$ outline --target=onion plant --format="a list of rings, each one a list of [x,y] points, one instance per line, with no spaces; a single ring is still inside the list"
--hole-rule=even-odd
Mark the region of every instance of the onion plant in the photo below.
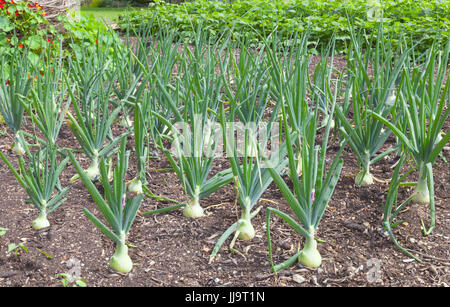
[[[255,140],[258,133],[251,132],[251,127],[244,128],[245,132],[243,138],[243,149],[239,149],[240,146],[237,141],[235,135],[237,123],[226,121],[234,117],[234,111],[231,111],[227,118],[223,107],[221,113],[221,123],[223,134],[223,141],[225,145],[228,159],[230,162],[234,178],[236,198],[241,208],[241,215],[239,220],[231,225],[223,234],[217,242],[210,257],[210,262],[212,262],[220,248],[228,237],[234,232],[236,233],[229,248],[233,251],[234,242],[238,238],[242,240],[249,241],[253,239],[255,235],[255,230],[252,224],[251,220],[255,217],[262,207],[253,210],[262,195],[266,190],[273,180],[268,167],[272,167],[272,171],[279,173],[287,166],[286,151],[286,145],[276,148],[272,148],[272,155],[266,155],[263,150],[267,144],[258,144],[268,139],[265,135],[261,141]],[[263,128],[260,132],[264,134],[269,133]],[[271,138],[278,138],[278,134]],[[263,163],[263,157],[267,159]],[[249,147],[248,144],[254,144]]]
[[[211,262],[227,238],[235,231],[235,235],[230,246],[231,251],[237,238],[244,240],[252,240],[255,235],[255,231],[251,221],[261,208],[253,210],[262,195],[273,180],[261,159],[267,153],[267,145],[271,136],[273,151],[277,150],[278,135],[271,135],[273,122],[277,115],[275,111],[267,122],[263,122],[269,98],[269,78],[268,69],[264,60],[264,48],[259,49],[255,55],[246,44],[241,42],[238,49],[238,60],[235,55],[236,47],[230,45],[226,57],[220,62],[226,93],[227,113],[223,102],[221,109],[220,118],[223,142],[226,148],[226,152],[233,173],[237,203],[241,206],[241,218],[227,229],[217,242],[210,257]],[[282,157],[277,156],[277,168],[281,171],[286,165],[286,160]]]
[[[181,106],[179,105],[169,105],[172,103],[182,104],[181,92],[179,83],[177,80],[175,87],[170,86],[171,80],[163,80],[155,74],[153,78],[155,86],[151,87],[148,91],[149,95],[147,97],[150,101],[149,106],[152,114],[159,114],[164,118],[173,121],[176,117],[181,123],[181,119],[178,113]],[[148,132],[151,137],[151,141],[157,146],[161,141],[160,137],[164,137],[171,134],[170,129],[165,123],[156,116],[150,116],[151,123]]]
[[[127,28],[125,34],[126,45],[128,46],[128,53],[126,55],[119,53],[121,46],[117,46],[115,65],[117,69],[110,72],[117,77],[117,85],[114,90],[119,101],[123,101],[128,97],[128,103],[124,105],[126,109],[131,107],[131,112],[134,108],[134,104],[135,96],[141,96],[144,89],[148,90],[146,82],[142,79],[146,78],[151,85],[155,81],[151,78],[157,78],[164,84],[172,82],[172,76],[178,53],[179,42],[175,41],[175,37],[173,33],[169,33],[166,29],[158,27],[157,31],[154,30],[154,25],[155,19],[144,20],[142,25],[136,30]],[[156,105],[160,104],[159,98],[153,103]],[[131,119],[126,119],[131,125]]]
[[[138,194],[143,194],[143,186],[145,186],[147,182],[146,175],[146,169],[148,158],[148,154],[149,134],[146,132],[149,128],[151,120],[151,114],[149,105],[152,101],[146,97],[148,97],[150,93],[146,92],[144,94],[144,99],[135,101],[133,128],[134,136],[136,159],[137,157],[137,176],[128,184],[129,191]]]
[[[231,106],[235,107],[235,114],[238,120],[245,124],[252,122],[256,122],[264,118],[265,113],[269,97],[269,67],[266,66],[264,55],[264,48],[260,48],[258,51],[254,51],[248,46],[243,41],[238,44],[230,44],[227,49],[226,54],[219,63],[225,91],[225,99]]]
[[[167,100],[167,104],[175,116],[169,120],[156,112],[151,112],[172,131],[172,146],[171,150],[164,148],[161,141],[160,146],[183,185],[185,192],[190,198],[183,210],[185,216],[195,218],[203,216],[204,212],[200,204],[200,200],[221,188],[233,180],[231,170],[222,171],[209,178],[210,171],[216,156],[216,151],[220,141],[217,137],[216,127],[214,123],[215,115],[221,94],[221,86],[222,78],[214,73],[218,57],[210,51],[218,49],[207,45],[200,33],[195,40],[194,52],[186,48],[187,55],[180,65],[182,76],[178,78],[178,83],[175,88],[175,95],[171,95],[168,91],[173,92],[171,85],[164,85],[159,79],[157,83]],[[184,103],[184,108],[180,107],[180,98]],[[177,128],[181,128],[183,132],[178,131]]]
[[[269,167],[269,172],[298,220],[279,210],[271,207],[267,208],[267,234],[269,245],[269,254],[272,267],[275,272],[293,263],[297,259],[302,264],[309,267],[316,267],[320,266],[322,259],[317,247],[315,235],[328,203],[333,193],[342,169],[343,160],[339,157],[344,147],[341,143],[341,148],[335,157],[327,174],[326,161],[326,154],[331,122],[336,103],[337,90],[333,97],[328,120],[321,145],[315,145],[318,127],[318,120],[319,106],[315,104],[313,113],[308,105],[304,114],[308,114],[302,122],[301,139],[301,154],[302,172],[301,177],[291,170],[297,169],[298,164],[293,146],[294,142],[298,137],[292,134],[293,128],[288,126],[296,120],[288,110],[293,109],[292,102],[287,99],[281,99],[281,109],[290,169],[289,178],[292,185],[292,191],[277,170]],[[277,266],[273,264],[270,234],[270,221],[271,213],[278,215],[291,226],[294,230],[305,238],[304,247],[292,258]],[[327,91],[331,93],[330,84]]]
[[[46,57],[41,59],[45,61],[42,76],[34,80],[30,98],[24,97],[20,101],[33,122],[39,129],[45,139],[45,143],[50,146],[56,146],[56,142],[67,111],[71,101],[67,96],[67,84],[63,81],[65,72],[63,66],[63,59],[61,56],[58,58],[51,57],[49,52]]]
[[[331,97],[328,97],[327,85],[328,87],[327,81],[331,79],[334,72],[335,37],[335,33],[330,39],[327,45],[321,50],[320,57],[319,61],[315,67],[312,79],[313,80],[309,79],[309,88],[315,88],[310,92],[315,96],[311,98],[318,107],[322,114],[323,118],[320,127],[325,127],[328,121]],[[331,121],[331,129],[334,129],[335,124],[335,120],[333,118]],[[338,83],[336,90],[340,90],[340,83]]]
[[[30,198],[31,203],[39,210],[40,214],[32,223],[33,229],[42,229],[50,226],[47,216],[66,201],[65,195],[68,193],[69,187],[62,189],[56,189],[59,182],[59,177],[68,161],[68,157],[59,162],[57,150],[56,146],[46,146],[33,154],[29,152],[28,147],[24,148],[27,153],[29,160],[27,164],[22,156],[19,157],[19,166],[17,170],[1,151],[0,157],[10,169],[20,184],[25,190]]]
[[[155,36],[151,43],[146,45],[149,50],[151,70],[147,73],[151,75],[149,79],[151,83],[156,85],[149,88],[150,94],[149,99],[152,100],[149,104],[152,111],[162,115],[166,118],[173,118],[174,116],[173,109],[179,110],[180,106],[170,106],[170,103],[176,102],[181,104],[182,100],[177,96],[181,94],[179,90],[179,74],[174,73],[179,62],[180,55],[179,50],[180,42],[175,40],[174,33],[169,33],[161,29]],[[151,124],[148,131],[152,141],[156,143],[160,135],[166,135],[169,131],[168,127],[156,117],[152,115],[151,119]]]
[[[70,82],[65,83],[74,85],[70,88],[74,91],[81,102],[89,102],[97,99],[97,97],[100,93],[98,91],[98,85],[102,79],[113,79],[109,76],[108,71],[114,65],[108,58],[108,53],[102,51],[111,48],[111,41],[104,42],[105,40],[99,38],[97,33],[97,42],[94,53],[91,49],[75,52],[74,58],[68,57],[69,74],[68,74]],[[90,107],[92,108],[96,106],[89,103],[80,103],[84,113],[86,112],[85,108]]]
[[[228,108],[232,115],[228,119],[232,121],[237,120],[245,127],[249,129],[249,125],[253,125],[253,128],[257,128],[264,119],[269,101],[270,83],[269,67],[265,66],[264,52],[264,48],[260,48],[257,52],[253,52],[244,42],[240,42],[237,46],[233,45],[228,46],[227,55],[220,63],[221,73],[225,90],[224,100],[228,103]],[[255,142],[248,142],[249,148],[244,148],[244,150],[248,150],[247,155],[252,156],[257,156],[257,148]],[[277,117],[277,113],[273,112],[268,122],[264,123],[267,126],[265,131],[270,131],[273,119]],[[238,50],[238,59],[236,59],[236,50]],[[256,129],[251,129],[247,132],[252,132]],[[249,140],[255,140],[255,138],[250,137]],[[260,137],[265,137],[261,134]],[[240,152],[241,156],[244,153]]]
[[[402,155],[396,166],[390,183],[388,192],[386,197],[386,201],[384,202],[382,207],[383,211],[383,231],[389,235],[394,244],[403,252],[407,255],[416,260],[420,262],[422,261],[400,245],[396,239],[394,234],[392,230],[404,221],[396,221],[398,215],[412,199],[413,197],[412,195],[404,201],[398,206],[398,192],[399,188],[406,177],[410,174],[412,170],[411,170],[400,176],[400,172],[405,162],[408,157],[407,155]],[[432,176],[430,179],[432,180]]]
[[[130,115],[134,109],[134,104],[142,94],[146,87],[146,82],[143,80],[146,74],[150,74],[147,71],[149,66],[148,59],[148,54],[149,52],[145,46],[150,37],[151,36],[137,36],[137,42],[131,44],[130,37],[130,33],[126,32],[126,39],[128,48],[125,53],[122,50],[122,45],[116,44],[113,46],[115,50],[113,60],[114,64],[114,68],[109,72],[111,80],[115,80],[115,85],[113,89],[116,98],[113,102],[117,100],[117,104],[121,105],[124,114],[120,123],[122,126],[131,128],[133,125]]]
[[[140,67],[149,85],[141,95],[145,95],[145,99],[149,100],[148,106],[152,112],[156,112],[168,119],[174,116],[172,109],[178,110],[181,106],[169,106],[173,101],[181,103],[183,101],[177,97],[181,92],[172,88],[172,84],[179,84],[176,79],[177,75],[174,71],[178,63],[179,55],[178,49],[180,45],[180,41],[175,41],[175,34],[168,32],[165,28],[161,28],[155,33],[152,28],[154,20],[150,20],[141,30],[136,33],[137,39],[136,47],[132,49],[131,55],[135,60],[136,64]],[[149,140],[157,144],[159,136],[169,133],[168,127],[155,116],[150,116],[147,131],[150,137]],[[167,97],[172,95],[172,99]]]
[[[217,173],[211,177],[209,176],[215,158],[215,154],[219,141],[214,137],[215,131],[206,121],[206,112],[201,115],[197,114],[193,114],[191,119],[189,114],[186,118],[191,124],[192,130],[189,125],[185,125],[181,134],[174,125],[159,114],[153,113],[157,117],[169,127],[173,133],[173,141],[171,150],[164,148],[161,143],[160,146],[182,184],[185,192],[190,198],[188,202],[184,205],[183,213],[186,217],[197,218],[204,215],[204,210],[200,204],[200,200],[221,188],[232,181],[233,177],[232,173],[230,169],[225,170]]]
[[[373,184],[374,178],[370,172],[370,167],[377,162],[397,149],[395,146],[381,152],[379,151],[393,131],[386,129],[383,123],[370,116],[371,110],[386,117],[390,114],[396,99],[396,85],[408,54],[408,50],[397,57],[392,47],[384,38],[381,25],[377,33],[375,47],[371,49],[372,40],[363,41],[362,37],[357,37],[352,29],[350,32],[352,45],[350,49],[347,71],[350,75],[352,93],[351,116],[344,107],[339,106],[336,110],[336,115],[339,120],[340,131],[347,140],[350,146],[356,155],[360,169],[355,178],[355,184],[363,186]]]
[[[115,95],[121,101],[127,123],[132,125],[133,128],[138,168],[137,176],[128,183],[130,191],[140,194],[145,190],[150,197],[157,198],[162,198],[155,196],[146,186],[146,165],[148,158],[148,147],[151,135],[155,138],[155,130],[161,133],[164,133],[163,129],[155,128],[159,121],[151,112],[157,110],[164,114],[167,119],[168,111],[170,115],[170,108],[163,107],[165,97],[162,94],[162,99],[155,99],[158,87],[155,86],[149,89],[149,85],[153,83],[153,78],[159,78],[159,81],[170,82],[172,77],[172,71],[174,64],[174,57],[177,51],[166,52],[171,46],[172,41],[164,37],[161,32],[155,34],[151,31],[152,21],[150,21],[137,32],[133,33],[136,38],[136,42],[132,43],[130,39],[130,34],[127,30],[126,36],[127,44],[129,48],[129,52],[128,56],[124,56],[117,53],[119,58],[116,62],[116,69],[110,73],[116,77],[118,86],[114,88]],[[134,112],[134,121],[128,118],[128,112]],[[154,47],[154,40],[158,41]],[[129,106],[134,106],[131,110]]]
[[[439,44],[435,41],[425,53],[417,55],[413,53],[410,63],[416,66],[410,69],[415,76],[411,77],[412,86],[410,87],[415,90],[415,95],[419,97],[426,94],[427,106],[426,112],[430,113],[428,116],[435,118],[439,103],[439,97],[441,93],[438,88],[444,86],[444,80],[447,74],[449,61],[450,52],[446,49],[438,49]],[[443,138],[443,131],[440,131],[436,140],[437,143]],[[447,93],[443,92],[442,95],[447,96],[446,100],[448,101],[450,97],[450,91],[447,91]],[[446,162],[445,156],[441,155],[441,158]],[[436,80],[433,83],[432,80]]]
[[[144,194],[140,194],[132,198],[127,198],[125,180],[130,152],[126,150],[126,139],[123,137],[117,156],[117,161],[113,171],[113,177],[112,184],[109,183],[108,176],[108,168],[105,157],[100,160],[101,181],[104,191],[104,198],[79,164],[71,151],[68,152],[69,157],[76,169],[80,177],[102,214],[110,228],[106,225],[86,208],[83,211],[96,227],[116,244],[116,248],[114,254],[110,259],[109,266],[117,272],[126,273],[132,271],[133,263],[128,254],[128,247],[126,243],[126,237],[130,229],[138,211]]]
[[[433,229],[435,225],[434,186],[432,179],[432,167],[443,148],[450,140],[450,133],[444,134],[439,142],[438,139],[442,128],[449,115],[450,108],[446,107],[446,101],[450,88],[450,77],[445,82],[443,78],[435,78],[434,73],[428,71],[429,67],[425,67],[425,76],[417,71],[418,68],[411,72],[407,69],[403,69],[401,84],[401,89],[397,103],[400,109],[397,116],[402,118],[403,125],[395,125],[395,118],[390,120],[381,114],[375,112],[371,112],[372,116],[390,128],[413,158],[418,169],[418,181],[414,183],[415,187],[412,200],[418,203],[429,204],[431,217],[430,226],[428,230],[424,228],[424,233],[429,234]],[[447,43],[443,52],[450,53],[450,43]],[[417,90],[414,85],[419,86],[422,90]]]
[[[87,95],[76,96],[70,86],[68,89],[69,96],[71,100],[75,114],[67,111],[68,125],[82,148],[82,151],[91,159],[91,164],[86,171],[87,176],[93,180],[97,179],[100,175],[99,164],[99,159],[103,157],[109,157],[116,149],[116,145],[130,132],[126,131],[115,138],[112,134],[111,127],[121,110],[121,106],[111,107],[110,100],[113,84],[112,80],[104,81],[93,74],[93,80],[88,82],[91,88],[91,92]],[[79,176],[75,175],[71,180],[76,180]],[[105,144],[108,138],[109,143]],[[65,81],[68,82],[66,76]]]
[[[21,133],[20,134],[24,115],[24,110],[23,106],[20,102],[23,97],[27,97],[32,86],[32,81],[31,68],[26,51],[21,55],[16,49],[11,55],[1,55],[0,62],[2,66],[0,70],[0,111],[4,120],[14,136],[14,141],[11,147],[14,152],[19,155],[25,154],[25,141]]]
[[[293,50],[289,48],[278,50],[276,47],[280,45],[274,36],[273,49],[266,47],[267,53],[268,67],[270,67],[271,81],[271,96],[277,102],[273,112],[278,113],[280,104],[286,104],[286,112],[289,113],[289,126],[286,127],[294,137],[292,145],[295,149],[295,160],[297,164],[296,168],[291,168],[290,171],[294,171],[299,176],[302,171],[301,144],[302,142],[300,133],[303,129],[303,125],[310,112],[306,101],[306,97],[308,89],[308,77],[309,57],[307,53],[307,47],[308,35],[306,34],[299,38],[299,46]]]

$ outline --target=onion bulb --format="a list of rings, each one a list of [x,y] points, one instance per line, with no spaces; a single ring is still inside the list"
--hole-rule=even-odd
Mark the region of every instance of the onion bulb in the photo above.
[[[429,204],[430,202],[430,198],[428,186],[426,180],[419,180],[413,195],[412,200],[417,203],[424,204]]]
[[[86,169],[86,174],[89,179],[93,180],[99,177],[100,176],[100,172],[98,164],[96,161],[93,161],[89,167],[90,168]]]
[[[239,234],[238,238],[242,240],[248,241],[252,240],[255,236],[255,230],[250,220],[251,219],[241,219],[239,222],[239,226],[237,230],[238,232],[239,230]]]
[[[47,218],[47,214],[45,212],[41,212],[41,213],[32,223],[32,227],[36,230],[37,230],[49,227],[50,225],[50,224]]]
[[[12,146],[11,147],[14,153],[18,155],[22,155],[25,154],[25,150],[20,141],[18,137],[16,137],[14,142]]]
[[[302,264],[307,267],[314,268],[316,268],[320,266],[322,261],[322,258],[317,248],[317,243],[313,236],[311,236],[306,239],[304,247],[298,257],[298,262]]]
[[[130,192],[138,194],[142,194],[143,193],[142,182],[142,181],[137,178],[135,178],[130,184],[128,187],[128,189]]]
[[[198,199],[193,198],[184,208],[183,213],[185,217],[194,218],[196,218],[204,216],[204,211],[202,207],[200,205]]]
[[[250,212],[251,206],[251,201],[250,197],[247,196],[244,200],[244,206],[241,218],[238,222],[238,226],[237,230],[239,233],[238,238],[242,240],[249,241],[253,239],[255,235],[255,230],[251,222],[251,216]]]
[[[128,247],[122,242],[117,244],[115,251],[113,255],[110,259],[110,267],[114,270],[121,273],[128,273],[132,270],[133,264],[132,260],[131,259],[128,254]]]
[[[356,185],[367,186],[373,184],[374,182],[373,176],[371,175],[369,171],[367,171],[363,170],[359,172],[355,178],[355,183]]]
[[[119,125],[123,127],[128,128],[133,126],[133,122],[130,118],[129,115],[127,115],[123,117],[122,118]]]
[[[196,186],[194,194],[190,201],[188,203],[184,208],[183,213],[185,217],[194,218],[196,218],[204,216],[204,211],[199,202],[200,188],[199,186]]]
[[[94,180],[98,178],[100,175],[100,171],[98,163],[95,159],[91,164],[85,171],[86,175],[90,180]],[[75,174],[70,180],[70,182],[73,182],[79,178],[79,174]]]

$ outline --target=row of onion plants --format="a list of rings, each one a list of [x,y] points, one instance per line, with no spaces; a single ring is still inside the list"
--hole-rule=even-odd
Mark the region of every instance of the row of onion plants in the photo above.
[[[259,199],[272,183],[279,189],[292,213],[286,213],[276,207],[266,207],[266,230],[270,260],[274,272],[287,267],[296,261],[313,268],[320,266],[322,259],[317,244],[317,230],[340,179],[343,166],[342,152],[349,147],[354,153],[360,166],[355,185],[373,184],[370,166],[390,154],[400,155],[383,208],[383,227],[399,248],[416,259],[397,242],[393,233],[399,211],[411,201],[430,203],[431,225],[424,233],[429,235],[435,224],[433,165],[450,139],[441,129],[448,117],[449,80],[446,75],[450,45],[441,50],[434,48],[419,56],[406,41],[400,53],[384,39],[381,26],[374,38],[350,30],[352,41],[347,53],[347,65],[342,72],[334,68],[334,37],[320,53],[320,60],[310,78],[309,71],[312,58],[307,34],[294,37],[295,46],[284,46],[273,32],[261,48],[254,48],[243,42],[231,42],[229,33],[224,33],[219,40],[210,41],[207,32],[199,27],[191,44],[174,40],[174,36],[161,30],[154,34],[150,23],[138,33],[126,33],[126,51],[113,40],[99,40],[94,53],[80,52],[75,56],[52,58],[43,54],[44,69],[34,67],[25,57],[0,56],[3,67],[0,82],[1,113],[14,137],[13,151],[19,155],[17,168],[2,152],[1,156],[40,213],[32,226],[37,229],[50,226],[47,215],[64,203],[69,187],[62,187],[59,177],[70,159],[77,172],[70,181],[81,179],[104,217],[100,219],[84,208],[84,213],[100,231],[117,244],[109,265],[117,271],[126,273],[132,270],[132,261],[128,254],[126,239],[142,201],[146,198],[168,201],[176,204],[141,214],[154,214],[182,208],[184,216],[191,218],[205,218],[201,200],[228,185],[234,185],[236,202],[240,209],[240,218],[231,225],[226,225],[211,254],[210,261],[214,259],[225,241],[234,233],[230,246],[232,251],[236,239],[250,240],[256,235],[252,219],[260,212]],[[185,199],[175,200],[154,194],[148,187],[149,177],[147,172],[150,154],[167,159],[184,190]],[[289,259],[275,266],[271,245],[271,218],[274,214],[279,217],[304,239],[304,247]],[[59,147],[59,133],[65,122],[78,143],[76,148]],[[126,183],[130,150],[126,149],[128,139],[133,139],[137,170],[135,177]],[[404,185],[416,186],[415,195],[397,205],[397,190]],[[328,166],[327,152],[332,130],[338,139],[339,149]],[[404,182],[415,169],[405,171],[406,161],[411,158],[419,173],[419,181]],[[225,154],[230,167],[214,173],[214,162]],[[76,153],[89,158],[90,165],[86,170],[80,166]],[[23,117],[30,118],[34,133],[24,132]],[[115,50],[113,59],[105,56],[105,50]],[[395,138],[395,145],[386,148],[386,140]],[[103,195],[95,185],[98,180],[103,187]]]

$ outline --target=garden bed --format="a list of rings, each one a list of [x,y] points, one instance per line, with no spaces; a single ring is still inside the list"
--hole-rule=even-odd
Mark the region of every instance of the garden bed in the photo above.
[[[184,217],[181,210],[149,216],[137,215],[127,241],[134,246],[129,252],[135,266],[130,274],[124,275],[110,270],[107,263],[114,251],[114,243],[104,236],[83,213],[83,207],[97,215],[99,211],[82,182],[68,183],[76,169],[69,163],[61,178],[63,186],[71,185],[67,202],[50,215],[51,228],[35,231],[30,226],[37,213],[33,207],[23,203],[27,196],[5,164],[0,163],[0,179],[2,183],[2,197],[0,209],[0,227],[8,228],[0,239],[0,286],[61,286],[63,277],[56,275],[63,273],[77,274],[83,278],[87,286],[184,286],[204,287],[227,286],[423,286],[449,286],[450,238],[448,203],[449,199],[450,171],[448,165],[439,158],[435,166],[436,227],[430,235],[425,237],[420,226],[421,219],[428,225],[428,208],[422,205],[411,204],[400,214],[403,224],[395,229],[397,240],[421,259],[423,263],[414,261],[397,249],[389,238],[381,234],[382,207],[389,184],[380,182],[368,187],[354,186],[354,175],[359,171],[353,152],[348,148],[343,152],[344,168],[316,236],[325,242],[318,244],[324,261],[319,269],[310,269],[297,264],[274,275],[270,266],[265,229],[266,213],[264,208],[254,219],[257,235],[251,242],[237,241],[235,246],[242,254],[230,252],[228,248],[230,240],[226,241],[215,260],[209,265],[209,256],[218,238],[237,219],[239,210],[236,206],[234,190],[231,184],[202,201],[207,215],[195,220]],[[164,171],[171,166],[162,154],[160,159],[151,159],[148,170],[149,187],[154,193],[180,201],[185,201],[182,186],[173,171]],[[283,221],[272,214],[271,231],[275,263],[280,263],[296,253],[304,241]],[[265,207],[270,206],[289,213],[289,207],[273,182],[257,204]],[[373,175],[382,181],[391,179],[395,159],[389,156],[373,166]],[[60,134],[60,146],[73,148],[77,141],[65,123]],[[8,149],[14,138],[8,133],[0,138],[0,149],[12,162],[16,156]],[[144,212],[170,205],[144,197],[140,211]],[[333,157],[340,148],[336,141],[329,141],[329,156]],[[132,179],[136,173],[135,158],[131,155],[128,179]],[[217,160],[213,171],[228,167],[228,160]],[[26,248],[8,252],[8,245],[22,243]],[[398,198],[405,199],[412,190],[402,187]],[[83,168],[89,163],[77,156]],[[30,123],[26,121],[26,131],[33,132]],[[444,131],[450,131],[450,124],[447,119]],[[449,160],[450,152],[444,149],[443,155]]]
[[[36,3],[1,2],[1,22],[6,29],[1,36],[0,110],[4,121],[0,125],[0,179],[3,183],[0,204],[0,286],[190,287],[449,286],[450,257],[449,200],[450,118],[448,113],[450,44],[438,37],[418,42],[413,38],[423,32],[412,29],[411,40],[374,21],[365,36],[350,26],[337,36],[302,36],[286,41],[282,30],[271,35],[269,41],[242,28],[242,38],[234,33],[216,40],[225,28],[188,28],[185,34],[176,27],[147,21],[143,33],[114,31],[91,16],[78,19],[61,18],[62,33],[45,21],[46,12]],[[220,122],[221,130],[230,133],[228,123],[270,123],[281,128],[278,140],[287,141],[279,147],[284,163],[268,170],[259,166],[267,161],[255,147],[246,147],[259,155],[241,158],[242,148],[230,138],[214,139],[207,124]],[[177,135],[171,129],[180,122],[202,128],[182,135],[188,139],[176,153],[168,151]],[[221,145],[225,142],[227,156],[201,160],[190,153]],[[194,219],[185,216],[188,208],[193,212],[198,200],[206,215]],[[211,255],[224,234],[231,234],[211,262]],[[297,262],[274,273],[275,266],[296,258],[303,251]],[[417,200],[427,201],[427,187],[432,188],[431,205],[416,204]],[[104,163],[115,167],[113,187]],[[152,192],[139,196],[139,181]],[[127,128],[122,126],[125,115],[135,122]],[[399,198],[393,209],[385,207],[394,196]],[[45,25],[49,27],[35,35],[29,34]],[[178,202],[179,209],[161,211]],[[275,139],[269,140],[270,149],[276,149]],[[233,231],[243,236],[233,242]],[[242,131],[231,130],[243,141]],[[270,221],[270,241],[265,228]],[[416,180],[419,193],[412,194]],[[254,34],[258,36],[257,45],[250,37]],[[332,115],[336,127],[330,130]],[[403,248],[395,247],[395,237]],[[444,35],[447,28],[435,30]],[[58,169],[56,162],[66,158]],[[330,54],[335,55],[330,69]],[[20,177],[30,169],[29,177]]]

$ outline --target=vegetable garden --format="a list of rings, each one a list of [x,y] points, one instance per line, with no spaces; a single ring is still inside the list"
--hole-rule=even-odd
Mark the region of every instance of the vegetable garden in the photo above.
[[[147,9],[121,14],[116,31],[89,16],[61,16],[55,25],[45,19],[45,8],[34,2],[0,1],[0,104],[0,175],[3,182],[0,210],[0,286],[415,286],[445,286],[449,284],[449,235],[448,216],[450,99],[448,19],[449,1],[433,5],[423,1],[365,2],[348,5],[320,1],[306,8],[301,1],[279,1],[233,2],[199,1],[177,5],[153,3]],[[334,27],[319,27],[316,20],[328,20]],[[255,12],[270,11],[278,7],[271,18]],[[209,5],[211,17],[201,13]]]

